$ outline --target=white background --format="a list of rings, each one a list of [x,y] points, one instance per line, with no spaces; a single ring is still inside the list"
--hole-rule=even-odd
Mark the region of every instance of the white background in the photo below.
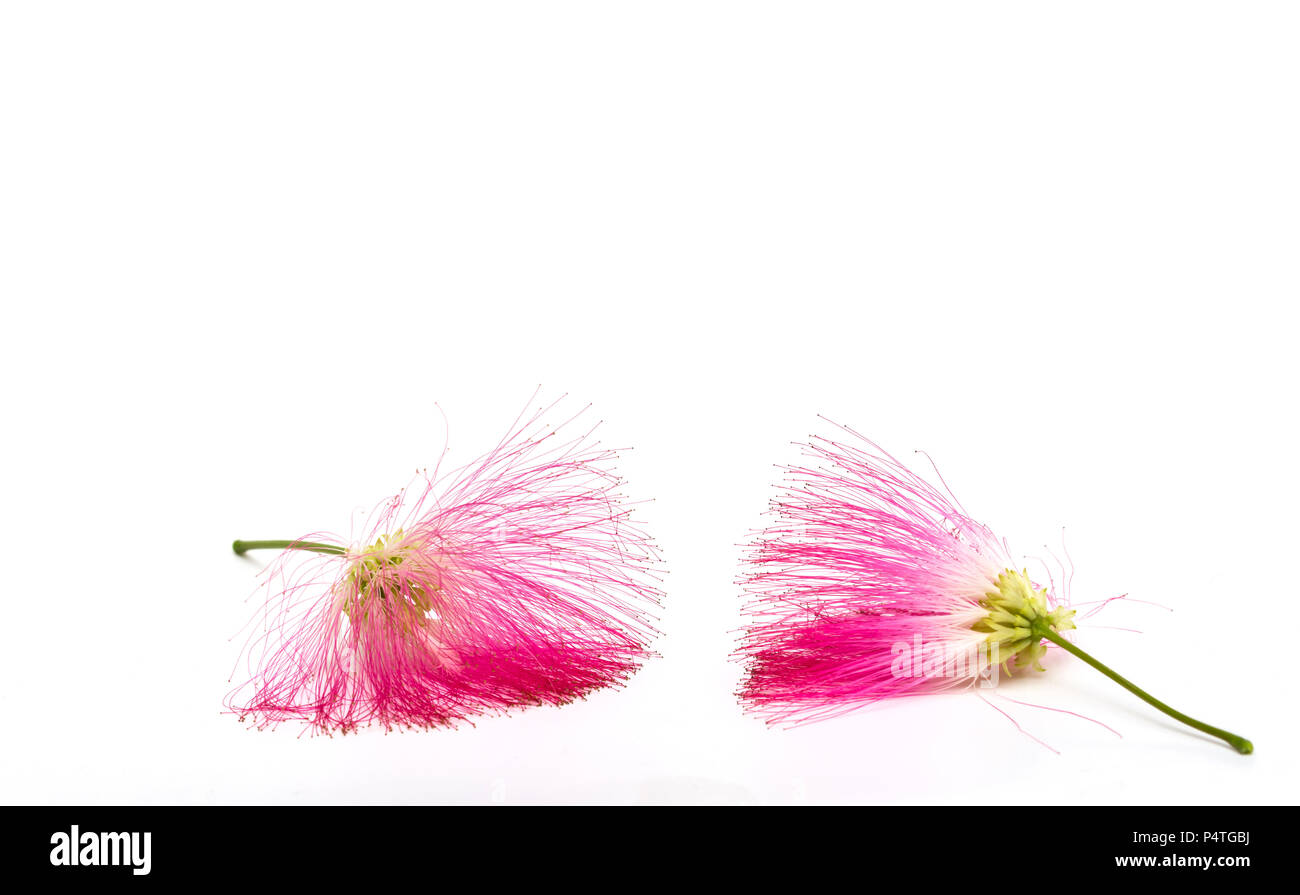
[[[5,802],[590,802],[1293,803],[1300,799],[1295,688],[1297,483],[1295,330],[1300,228],[1300,13],[1286,3],[158,3],[7,3],[0,15],[0,299],[3,303],[3,614],[0,795]],[[450,461],[467,461],[495,442],[538,384],[604,418],[606,443],[636,446],[622,464],[671,570],[659,658],[622,690],[444,732],[332,738],[249,732],[220,710],[261,565],[230,554],[230,540],[348,530],[352,512],[394,492],[443,448],[442,406],[451,422]],[[1078,642],[1177,707],[1254,739],[1251,757],[1179,728],[1067,655],[1006,695],[1088,714],[1124,736],[1063,714],[1001,703],[1049,752],[971,694],[905,702],[795,731],[769,730],[735,706],[738,547],[759,523],[777,470],[821,413],[860,428],[901,456],[928,450],[963,503],[1030,557],[1066,542],[1077,565],[1076,601],[1126,594],[1173,608],[1117,604],[1096,622],[1142,630],[1084,629]]]

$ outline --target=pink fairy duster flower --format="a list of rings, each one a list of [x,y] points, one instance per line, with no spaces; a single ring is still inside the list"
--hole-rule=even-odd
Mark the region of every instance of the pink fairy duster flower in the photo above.
[[[227,698],[227,707],[261,727],[299,719],[315,730],[348,732],[373,722],[384,727],[428,728],[525,705],[563,705],[602,687],[620,685],[648,657],[659,600],[656,546],[630,514],[612,466],[618,452],[593,441],[591,431],[562,435],[574,420],[552,427],[541,421],[550,407],[518,419],[495,449],[457,471],[421,475],[416,484],[379,506],[356,541],[315,534],[295,541],[236,541],[233,549],[287,548],[268,569],[263,631],[252,638],[244,655],[257,672]]]
[[[835,716],[884,699],[995,685],[1000,675],[1043,670],[1040,660],[1049,642],[1082,659],[1160,710],[1247,753],[1253,749],[1249,741],[1190,718],[1154,699],[1079,649],[1062,633],[1073,628],[1074,611],[1013,563],[1007,545],[965,511],[950,493],[941,492],[872,442],[845,426],[837,439],[816,436],[802,448],[806,463],[789,467],[771,507],[772,520],[747,551],[741,584],[747,594],[745,627],[736,655],[746,669],[738,696],[746,710],[776,724],[795,724]]]

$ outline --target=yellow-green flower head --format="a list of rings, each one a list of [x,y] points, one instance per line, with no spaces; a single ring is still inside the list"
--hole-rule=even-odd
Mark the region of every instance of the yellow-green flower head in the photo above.
[[[348,597],[344,604],[344,611],[351,617],[358,612],[364,615],[376,602],[386,610],[406,609],[423,617],[433,608],[432,596],[439,588],[430,585],[427,575],[418,570],[419,558],[418,545],[405,541],[402,529],[398,530],[389,535],[382,535],[371,545],[362,551],[349,570],[347,576]]]
[[[1075,628],[1072,619],[1076,611],[1060,607],[1050,610],[1046,591],[1035,587],[1026,570],[1004,569],[995,580],[996,590],[989,590],[979,604],[990,611],[972,626],[973,630],[986,634],[991,656],[1004,664],[1013,659],[1016,668],[1029,666],[1040,671],[1044,670],[1040,660],[1047,650],[1043,642],[1045,631],[1058,632]]]

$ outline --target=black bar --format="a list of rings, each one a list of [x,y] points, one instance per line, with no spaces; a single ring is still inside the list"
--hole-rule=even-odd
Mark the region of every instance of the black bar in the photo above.
[[[4,866],[10,873],[132,887],[190,881],[247,886],[271,883],[374,886],[412,874],[433,889],[452,888],[451,880],[469,875],[466,886],[498,889],[511,882],[533,888],[572,881],[612,891],[649,882],[677,888],[705,869],[735,885],[797,884],[804,888],[838,885],[844,874],[865,887],[899,877],[922,888],[940,882],[984,886],[1048,880],[1057,874],[1073,882],[1107,880],[1178,885],[1194,879],[1217,884],[1244,882],[1257,871],[1288,874],[1291,866],[1280,855],[1295,810],[1248,807],[1035,807],[1029,792],[1024,805],[973,807],[734,808],[695,809],[649,808],[634,812],[625,808],[263,807],[7,807]],[[91,858],[121,844],[118,865],[71,866],[59,846],[75,827]],[[149,833],[148,874],[140,854],[125,854],[125,840],[102,833]]]

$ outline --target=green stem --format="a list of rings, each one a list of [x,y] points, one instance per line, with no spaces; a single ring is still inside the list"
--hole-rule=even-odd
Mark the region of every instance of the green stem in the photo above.
[[[235,553],[242,556],[249,550],[266,549],[291,549],[302,550],[325,554],[342,555],[346,553],[346,549],[335,545],[297,540],[235,540],[232,546]]]
[[[1035,632],[1093,667],[1155,708],[1178,721],[1195,729],[1223,740],[1242,754],[1250,754],[1253,750],[1253,745],[1249,740],[1192,718],[1176,710],[1152,696],[1058,634],[1045,626],[1035,626]]]

